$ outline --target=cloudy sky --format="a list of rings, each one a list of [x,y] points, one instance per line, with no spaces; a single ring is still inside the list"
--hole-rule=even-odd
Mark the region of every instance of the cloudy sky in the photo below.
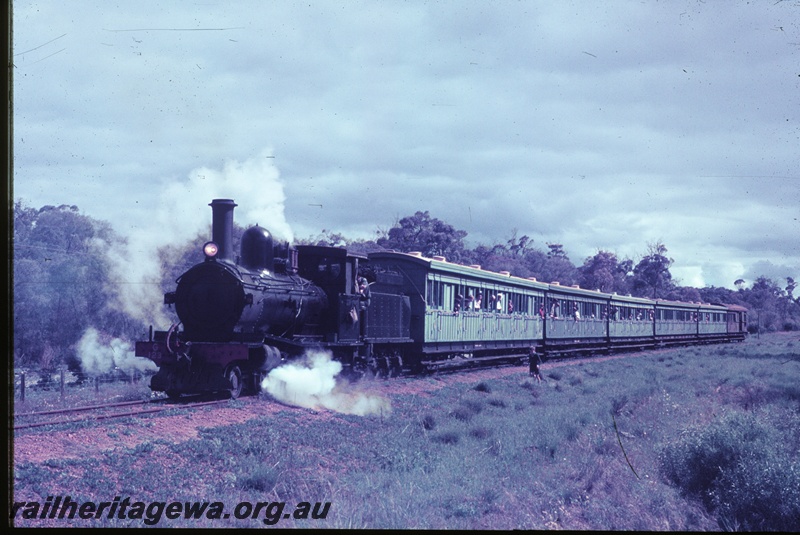
[[[515,232],[532,237],[537,248],[560,242],[576,266],[601,248],[637,260],[655,240],[662,240],[675,260],[672,272],[683,284],[729,286],[739,278],[800,276],[800,1],[781,1],[407,1],[97,1],[17,0],[14,4],[14,196],[32,206],[74,204],[90,216],[112,222],[119,233],[156,232],[165,240],[196,232],[210,221],[210,199],[227,196],[237,201],[236,221],[243,225],[258,223],[283,236],[306,238],[327,229],[352,238],[370,238],[420,209],[468,232],[468,245],[503,243]]]

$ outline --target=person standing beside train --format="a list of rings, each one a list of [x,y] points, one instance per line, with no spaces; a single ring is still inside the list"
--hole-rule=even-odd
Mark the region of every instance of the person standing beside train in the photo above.
[[[542,382],[539,366],[539,358],[536,352],[536,347],[530,347],[528,358],[529,362],[529,375],[535,378],[538,383]]]

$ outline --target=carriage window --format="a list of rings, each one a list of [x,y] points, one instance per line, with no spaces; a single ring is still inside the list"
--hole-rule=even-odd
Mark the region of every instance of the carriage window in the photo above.
[[[510,314],[515,312],[519,310],[520,306],[518,299],[518,294],[510,292],[508,292],[506,296],[507,301],[505,305],[505,312]]]
[[[456,290],[454,294],[452,310],[461,312],[460,311],[464,310],[465,304],[463,289],[464,288],[460,286],[456,286],[455,289]]]
[[[454,310],[455,298],[456,294],[454,285],[442,283],[442,297],[441,306],[447,310]]]
[[[428,286],[428,295],[427,293],[428,308],[439,309],[443,308],[444,302],[444,295],[443,288],[444,284],[440,281],[430,280]]]
[[[520,294],[515,294],[516,302],[515,301],[514,311],[523,314],[527,314],[530,309],[528,299],[524,295]]]

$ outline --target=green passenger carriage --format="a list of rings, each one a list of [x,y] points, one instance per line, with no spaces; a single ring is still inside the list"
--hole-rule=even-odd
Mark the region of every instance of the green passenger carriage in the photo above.
[[[427,366],[457,357],[477,360],[518,358],[527,357],[531,347],[543,339],[544,319],[541,314],[548,285],[533,280],[514,277],[506,272],[497,273],[481,270],[479,266],[465,266],[448,262],[442,257],[427,258],[415,253],[380,252],[369,254],[370,265],[379,281],[381,273],[396,273],[402,278],[401,291],[410,297],[411,307],[410,337],[415,340],[415,351],[420,353]],[[387,290],[380,283],[376,282],[375,291]]]
[[[398,291],[409,297],[411,312],[409,337],[414,340],[413,352],[419,355],[426,367],[438,367],[454,359],[463,360],[515,359],[526,356],[533,347],[543,354],[602,351],[614,348],[643,348],[661,345],[704,341],[740,340],[744,337],[741,321],[747,311],[730,312],[731,307],[694,303],[684,303],[610,294],[581,288],[516,277],[507,272],[489,272],[475,265],[468,266],[452,263],[441,257],[426,258],[419,253],[380,252],[368,254],[376,291]],[[382,280],[393,280],[391,290]]]

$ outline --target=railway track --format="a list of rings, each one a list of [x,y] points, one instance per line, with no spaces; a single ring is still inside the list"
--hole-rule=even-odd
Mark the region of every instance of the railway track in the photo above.
[[[228,399],[220,399],[208,400],[206,396],[204,401],[190,401],[196,398],[184,398],[187,400],[178,402],[168,399],[149,401],[134,401],[87,406],[16,414],[14,416],[14,430],[16,431],[40,427],[62,425],[148,415],[169,410],[201,407],[228,403]]]

